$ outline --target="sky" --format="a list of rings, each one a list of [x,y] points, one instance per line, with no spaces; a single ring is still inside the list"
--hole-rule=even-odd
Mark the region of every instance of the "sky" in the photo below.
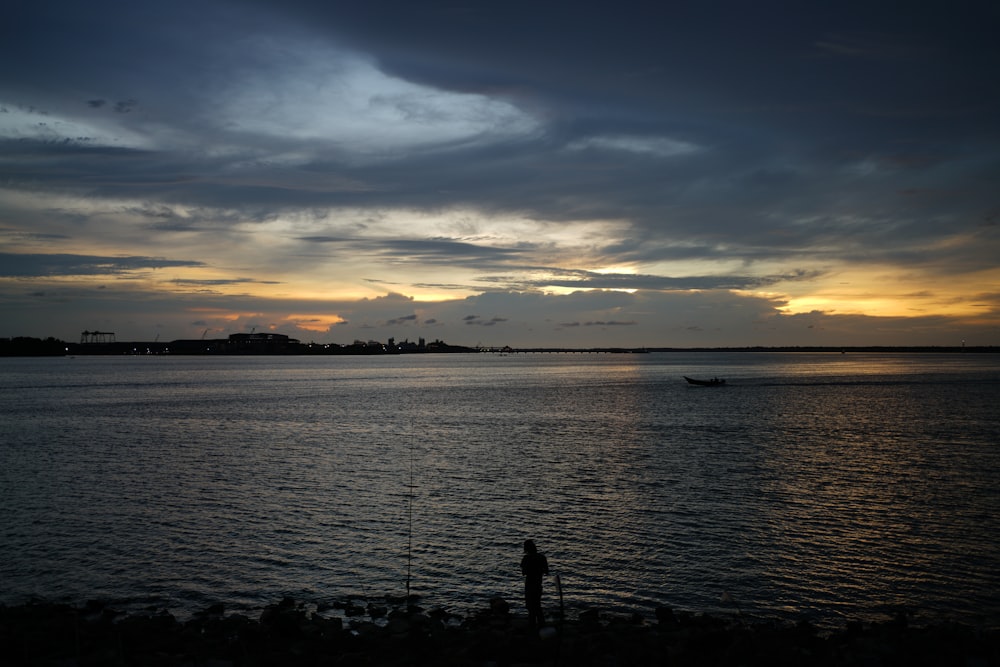
[[[994,2],[786,2],[719,0],[597,3],[375,0],[169,0],[9,0],[0,23],[0,335],[78,339],[84,330],[114,332],[119,341],[164,341],[269,331],[311,342],[440,340],[459,345],[598,347],[941,345],[1000,345],[1000,5]]]

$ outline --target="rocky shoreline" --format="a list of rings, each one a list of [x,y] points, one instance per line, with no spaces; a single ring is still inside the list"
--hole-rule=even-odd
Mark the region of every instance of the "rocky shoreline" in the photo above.
[[[91,665],[194,666],[216,667],[410,665],[493,667],[540,665],[620,666],[655,665],[705,666],[800,665],[880,667],[922,665],[968,667],[1000,666],[1000,631],[947,623],[918,627],[901,618],[882,624],[852,623],[838,631],[822,631],[808,624],[788,625],[753,623],[661,608],[652,622],[639,617],[603,617],[595,611],[535,631],[502,600],[463,620],[440,610],[425,610],[413,605],[390,609],[386,606],[342,608],[333,616],[311,610],[295,600],[286,599],[265,608],[257,620],[242,614],[230,614],[219,604],[182,621],[163,611],[127,615],[97,601],[81,607],[48,603],[0,606],[0,665],[87,666]]]

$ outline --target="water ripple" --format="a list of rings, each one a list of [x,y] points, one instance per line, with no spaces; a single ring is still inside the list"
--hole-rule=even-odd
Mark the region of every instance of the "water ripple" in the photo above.
[[[4,602],[35,596],[76,601],[97,597],[192,611],[217,601],[249,610],[289,594],[315,601],[402,593],[406,583],[432,603],[463,613],[481,607],[491,595],[520,599],[520,541],[534,536],[561,577],[571,614],[589,606],[651,613],[659,605],[717,612],[723,590],[736,597],[747,614],[824,622],[883,614],[902,606],[945,617],[997,618],[1000,562],[992,537],[1000,526],[998,423],[999,373],[993,360],[901,357],[843,360],[837,355],[685,355],[495,357],[356,359],[153,359],[4,360],[0,372],[0,502],[0,576]],[[732,378],[724,390],[688,388],[681,375],[718,375]]]

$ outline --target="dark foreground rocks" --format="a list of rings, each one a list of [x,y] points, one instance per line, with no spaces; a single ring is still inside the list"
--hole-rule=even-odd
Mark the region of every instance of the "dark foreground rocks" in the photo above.
[[[1000,632],[948,624],[914,628],[901,621],[872,625],[855,624],[835,632],[820,632],[811,626],[747,625],[713,617],[660,611],[654,623],[638,618],[603,618],[595,612],[536,631],[529,628],[523,618],[510,614],[505,605],[494,604],[470,619],[457,619],[442,611],[425,612],[417,609],[347,608],[343,617],[328,618],[288,599],[266,608],[257,620],[238,614],[227,614],[221,606],[212,607],[183,622],[164,612],[126,615],[95,602],[81,608],[52,604],[31,604],[0,608],[0,665],[31,665],[62,666],[111,665],[236,667],[241,666],[304,666],[423,665],[493,667],[538,665],[625,666],[642,665],[755,666],[801,665],[879,667],[922,665],[966,667],[1000,667]]]

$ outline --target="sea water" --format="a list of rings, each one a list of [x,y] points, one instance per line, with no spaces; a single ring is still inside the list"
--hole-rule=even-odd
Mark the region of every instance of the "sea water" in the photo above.
[[[186,615],[215,603],[252,614],[287,595],[324,608],[335,601],[418,594],[422,605],[468,615],[500,595],[521,613],[520,543],[532,537],[563,584],[563,603],[570,617],[585,609],[653,616],[656,607],[830,624],[907,612],[918,618],[1000,624],[1000,354],[684,353],[634,354],[441,354],[364,357],[96,357],[0,359],[0,602],[107,600],[126,609],[161,608]],[[726,377],[726,387],[689,387],[682,376]],[[550,577],[544,602],[551,611],[560,605]]]

